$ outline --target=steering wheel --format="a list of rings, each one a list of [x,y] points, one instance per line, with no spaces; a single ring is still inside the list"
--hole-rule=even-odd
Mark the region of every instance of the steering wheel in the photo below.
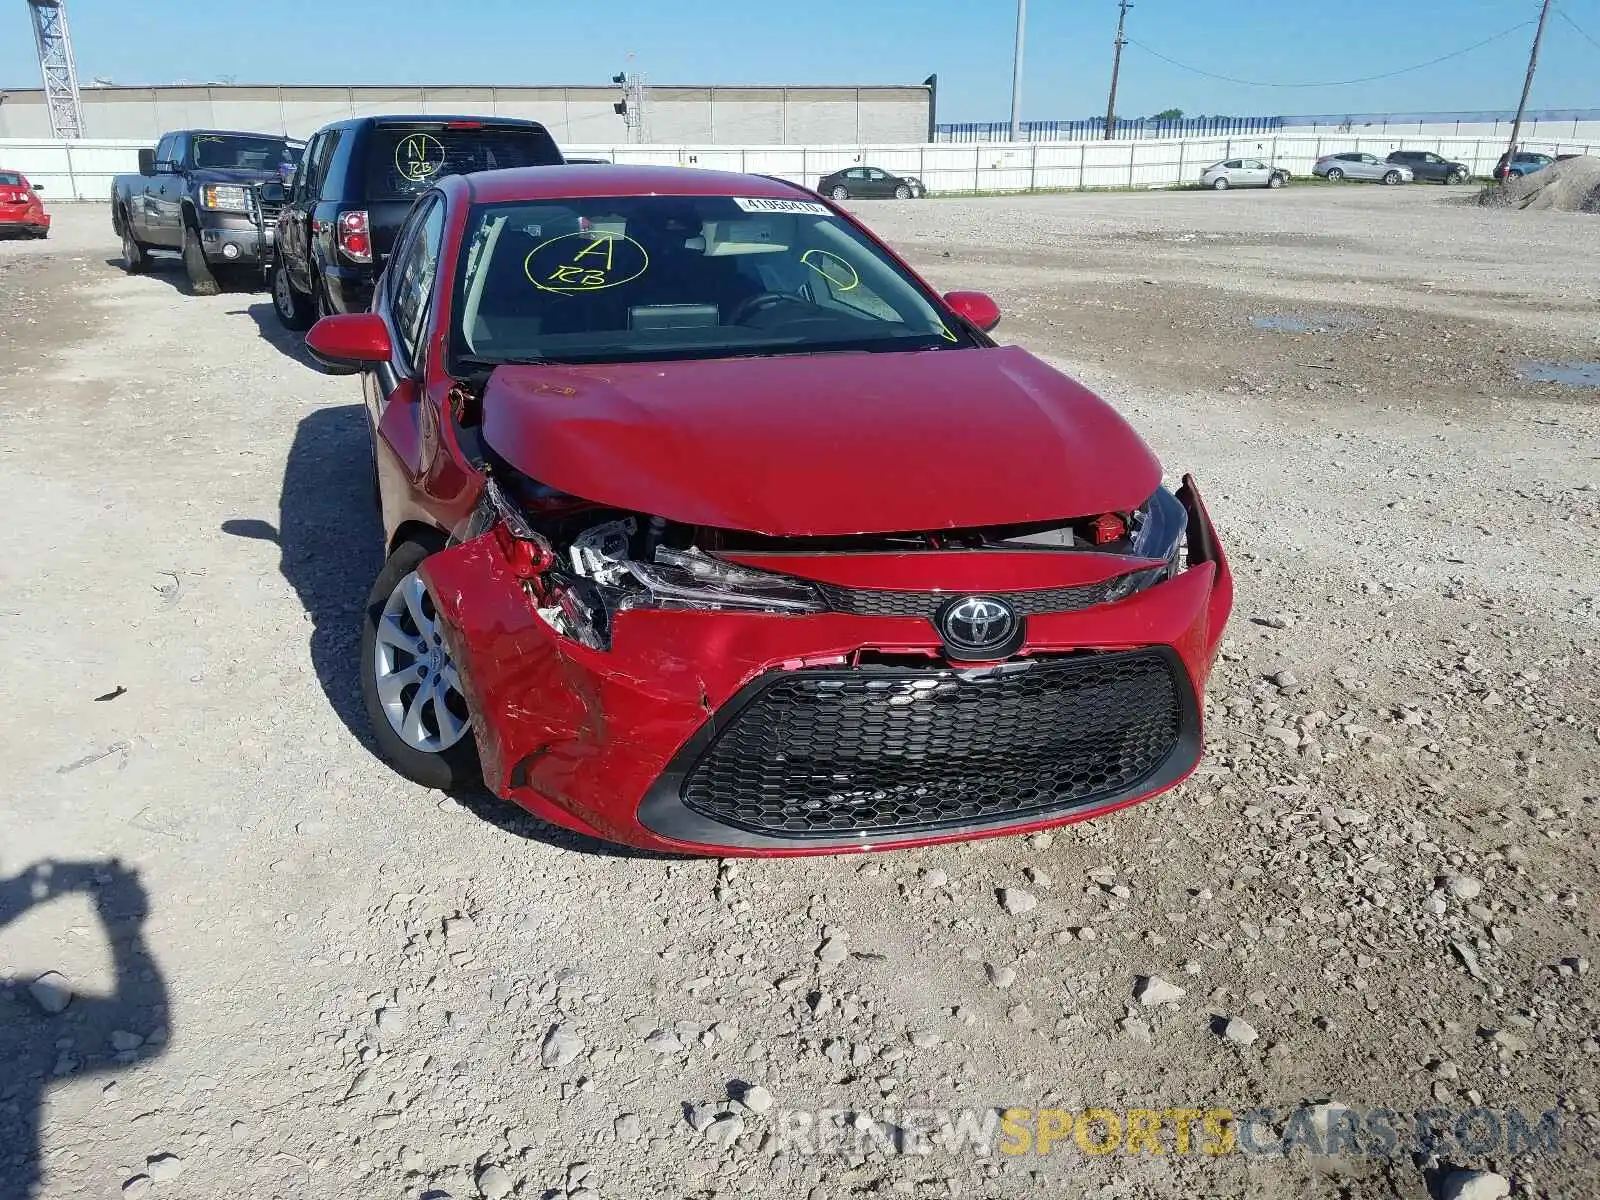
[[[809,308],[813,307],[809,302],[793,294],[767,291],[756,294],[739,303],[728,318],[727,325],[737,325],[745,323],[749,318],[787,304],[800,305]]]

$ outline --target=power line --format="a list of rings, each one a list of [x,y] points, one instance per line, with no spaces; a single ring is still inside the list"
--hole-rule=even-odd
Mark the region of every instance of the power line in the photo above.
[[[1475,44],[1415,65],[1391,71],[1355,79],[1314,82],[1270,82],[1242,79],[1214,73],[1173,59],[1134,39],[1127,39],[1129,43],[1180,69],[1209,78],[1242,86],[1288,89],[1350,86],[1387,79],[1425,69],[1475,51],[1534,24],[1533,19],[1520,23]]]
[[[1580,26],[1565,12],[1564,8],[1557,8],[1556,13],[1564,20],[1581,36],[1600,50],[1600,41],[1592,36]]]

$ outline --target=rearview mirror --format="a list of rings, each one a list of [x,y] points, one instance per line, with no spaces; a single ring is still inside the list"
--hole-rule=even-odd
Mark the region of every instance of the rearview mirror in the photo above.
[[[1000,323],[1001,313],[995,301],[983,292],[957,291],[946,294],[945,301],[955,314],[985,333],[992,331]]]
[[[373,313],[346,313],[324,317],[313,326],[306,338],[307,349],[318,362],[333,370],[350,370],[389,362],[393,355],[393,348],[387,325],[382,317]]]
[[[156,174],[155,163],[155,151],[151,148],[143,148],[138,151],[138,169],[141,176],[152,177]]]

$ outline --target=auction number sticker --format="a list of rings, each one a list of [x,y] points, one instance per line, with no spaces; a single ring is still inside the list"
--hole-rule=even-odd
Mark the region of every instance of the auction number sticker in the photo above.
[[[445,148],[439,139],[429,134],[418,133],[407,136],[398,143],[395,150],[395,163],[397,171],[405,178],[414,182],[423,182],[438,174],[445,164]]]
[[[769,214],[794,214],[820,216],[834,216],[833,212],[823,203],[811,201],[780,199],[734,197],[734,203],[745,212]]]
[[[571,294],[602,290],[622,285],[642,276],[649,267],[649,256],[640,242],[621,234],[580,231],[552,238],[536,246],[526,257],[524,267],[527,278],[538,289],[552,293]]]

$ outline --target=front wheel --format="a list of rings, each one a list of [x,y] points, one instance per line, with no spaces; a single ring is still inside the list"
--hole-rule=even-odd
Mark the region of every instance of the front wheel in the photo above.
[[[1338,168],[1332,168],[1327,171],[1326,178],[1331,182],[1336,182],[1341,181],[1344,177],[1344,173],[1342,169]]]
[[[1464,169],[1458,169],[1447,176],[1446,184],[1455,185],[1467,183],[1470,174]]]
[[[1218,177],[1211,185],[1214,190],[1221,192],[1229,189],[1230,183],[1226,177]]]
[[[1279,189],[1285,186],[1286,180],[1283,175],[1275,174],[1270,177],[1268,186],[1272,189]]]
[[[896,187],[894,193],[894,197],[898,200],[907,200],[911,198],[911,190],[903,184]]]
[[[295,288],[288,272],[286,264],[281,256],[275,256],[271,279],[271,289],[275,313],[286,329],[297,332],[309,329],[316,319],[316,311],[313,301]]]
[[[1391,186],[1398,185],[1402,180],[1400,173],[1396,171],[1389,171],[1383,177],[1382,182],[1386,185]]]
[[[404,777],[425,787],[447,791],[480,782],[481,770],[469,712],[457,669],[443,643],[437,609],[417,568],[434,550],[413,540],[401,544],[387,560],[368,598],[361,634],[361,683],[365,707],[382,757]]]
[[[182,257],[191,291],[195,296],[214,296],[220,293],[220,285],[205,258],[198,233],[194,226],[185,222],[183,230]]]
[[[837,202],[842,202],[849,199],[850,195],[847,189],[843,185],[839,185],[830,190],[830,197]]]

